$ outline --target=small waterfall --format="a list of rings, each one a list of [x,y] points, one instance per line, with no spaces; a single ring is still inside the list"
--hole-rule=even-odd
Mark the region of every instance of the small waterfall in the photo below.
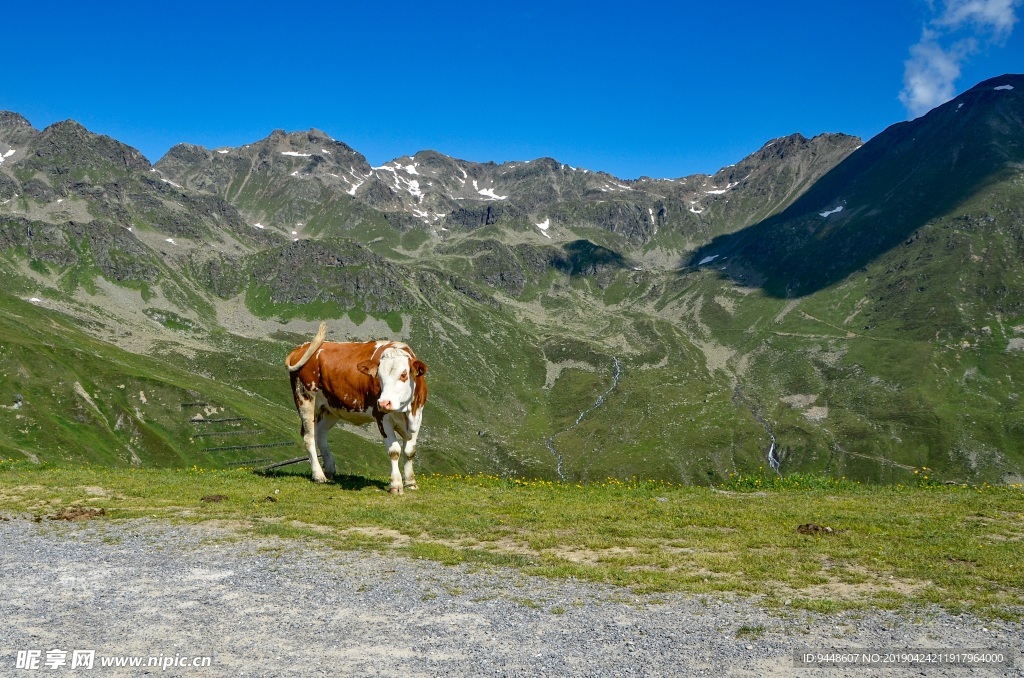
[[[564,482],[566,479],[563,468],[563,456],[557,450],[554,445],[554,438],[568,432],[577,427],[581,422],[585,416],[603,404],[607,396],[615,389],[619,382],[621,374],[621,365],[616,355],[612,357],[614,366],[612,378],[612,382],[609,388],[597,398],[593,405],[581,412],[572,425],[546,439],[545,444],[547,448],[556,459],[556,471],[560,479]]]
[[[734,394],[733,399],[735,403],[740,403],[745,404],[755,418],[764,428],[770,439],[770,446],[766,456],[770,467],[781,477],[781,460],[779,456],[779,449],[776,438],[769,424],[761,415],[756,407],[745,400],[738,384],[734,390]]]

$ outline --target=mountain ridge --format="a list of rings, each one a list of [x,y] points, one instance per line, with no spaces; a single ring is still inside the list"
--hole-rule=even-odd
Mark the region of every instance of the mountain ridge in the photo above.
[[[866,143],[843,134],[782,136],[713,175],[627,181],[543,158],[521,163],[472,163],[424,150],[373,168],[359,152],[317,130],[284,132],[232,149],[179,144],[153,165],[131,148],[68,122],[37,131],[17,113],[0,115],[0,334],[11,349],[0,375],[0,389],[22,393],[30,407],[0,414],[0,448],[45,459],[147,464],[236,462],[267,444],[301,447],[279,360],[327,318],[334,339],[390,337],[411,342],[431,367],[431,400],[421,445],[425,471],[494,473],[587,480],[636,475],[704,484],[781,459],[783,471],[820,472],[879,482],[905,482],[923,465],[954,480],[1009,482],[1024,476],[1024,418],[1016,385],[1024,379],[1024,255],[1024,162],[1018,167],[1024,132],[1016,106],[1023,76],[1006,76],[979,85],[923,119],[899,124]],[[238,451],[207,451],[188,419],[170,415],[211,399],[252,419],[265,434],[238,437]],[[373,473],[383,453],[359,432],[339,431],[350,472]],[[159,392],[166,412],[154,412],[152,392]],[[31,348],[50,333],[46,350],[35,356]],[[894,176],[916,188],[894,193]]]

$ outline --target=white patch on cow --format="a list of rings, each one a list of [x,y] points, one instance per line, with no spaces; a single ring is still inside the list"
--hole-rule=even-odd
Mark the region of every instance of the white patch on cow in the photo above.
[[[387,348],[381,353],[377,372],[377,376],[381,384],[381,392],[378,403],[389,402],[391,406],[389,412],[410,412],[414,391],[414,381],[410,366],[410,354],[401,348],[392,346]],[[406,381],[399,379],[404,372],[406,376]]]

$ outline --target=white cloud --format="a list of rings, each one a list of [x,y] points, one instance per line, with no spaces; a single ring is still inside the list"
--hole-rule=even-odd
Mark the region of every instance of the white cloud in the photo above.
[[[904,87],[899,97],[911,118],[918,117],[953,97],[956,93],[955,84],[961,73],[961,66],[984,45],[1002,45],[1010,35],[1017,20],[1016,9],[1024,0],[945,0],[940,13],[930,19],[923,29],[920,40],[910,48],[910,58],[905,62]]]
[[[936,26],[957,30],[964,28],[970,28],[984,35],[990,35],[991,39],[998,43],[1004,42],[1010,35],[1017,20],[1016,7],[1020,4],[1020,0],[946,0],[944,13],[934,20]]]

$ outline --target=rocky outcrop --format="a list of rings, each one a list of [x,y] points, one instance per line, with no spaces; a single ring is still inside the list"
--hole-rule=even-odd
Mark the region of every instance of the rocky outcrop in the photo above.
[[[80,265],[84,266],[93,265],[109,280],[116,282],[155,282],[161,271],[155,262],[151,251],[136,239],[132,233],[119,226],[99,221],[84,223],[70,221],[60,225],[20,218],[8,218],[0,223],[0,249],[22,248],[29,260],[38,260],[65,269]]]
[[[249,260],[252,282],[269,290],[271,301],[276,304],[308,304],[318,302],[335,302],[345,309],[359,307],[372,314],[381,315],[415,306],[417,302],[413,294],[409,291],[407,277],[399,267],[353,241],[335,239],[322,241],[302,240],[254,255]]]

